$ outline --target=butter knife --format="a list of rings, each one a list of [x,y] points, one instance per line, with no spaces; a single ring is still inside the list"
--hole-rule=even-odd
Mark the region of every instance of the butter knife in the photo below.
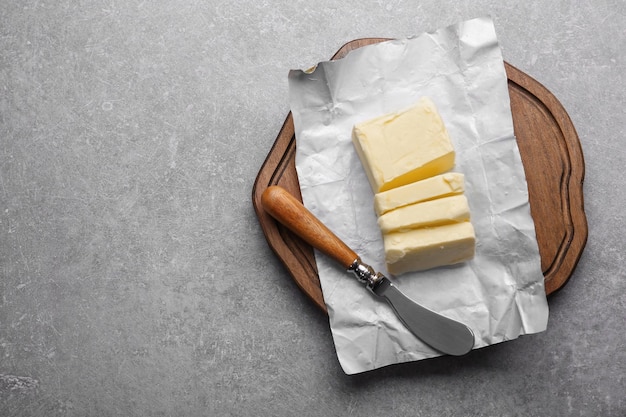
[[[474,346],[474,335],[471,329],[466,325],[435,312],[415,302],[402,293],[387,277],[361,261],[360,257],[330,230],[295,198],[280,186],[270,186],[263,192],[261,201],[265,211],[309,244],[329,256],[355,275],[359,281],[365,284],[368,289],[378,296],[385,298],[406,328],[423,342],[442,353],[458,356],[468,353]]]

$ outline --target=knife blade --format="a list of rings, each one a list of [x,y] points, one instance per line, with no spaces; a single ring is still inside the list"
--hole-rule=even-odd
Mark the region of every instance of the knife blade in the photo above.
[[[474,346],[474,334],[468,326],[438,313],[419,304],[402,293],[387,277],[361,261],[360,257],[287,191],[279,186],[270,186],[263,192],[261,200],[264,210],[271,216],[311,245],[332,258],[351,272],[375,294],[385,299],[407,329],[423,342],[442,353],[457,356],[467,354]]]

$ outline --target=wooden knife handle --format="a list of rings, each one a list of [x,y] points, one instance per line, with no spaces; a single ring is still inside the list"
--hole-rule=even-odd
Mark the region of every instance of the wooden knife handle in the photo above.
[[[261,199],[265,211],[312,246],[334,259],[347,269],[357,260],[358,255],[352,250],[296,199],[283,188],[278,186],[270,186],[263,193]]]

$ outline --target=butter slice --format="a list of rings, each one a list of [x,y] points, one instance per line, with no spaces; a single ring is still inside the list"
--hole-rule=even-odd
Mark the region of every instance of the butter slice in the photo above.
[[[396,188],[376,194],[374,197],[374,207],[377,215],[379,216],[394,209],[416,203],[464,193],[464,175],[460,173],[450,172],[432,177]]]
[[[475,236],[473,227],[470,222],[462,222],[430,228],[416,229],[404,232],[391,233],[384,235],[384,244],[387,269],[392,275],[399,275],[406,272],[425,270],[444,265],[450,265],[463,262],[473,258],[475,251]]]
[[[424,202],[408,205],[389,212],[384,214],[378,218],[378,224],[383,234],[392,232],[443,225],[443,224],[458,223],[470,220],[470,212],[467,198],[463,195],[456,195]]]
[[[385,115],[354,125],[352,138],[356,151],[363,165],[374,193],[384,191],[440,174],[451,169],[455,162],[455,152],[446,128],[433,102],[425,96],[414,106],[404,111]]]

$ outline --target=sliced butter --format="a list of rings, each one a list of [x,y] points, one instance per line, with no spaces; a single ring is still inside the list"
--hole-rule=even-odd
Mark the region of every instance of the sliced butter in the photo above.
[[[455,195],[424,202],[408,205],[389,212],[384,214],[378,218],[378,224],[383,234],[394,232],[453,223],[458,223],[470,220],[470,212],[467,198],[463,195]]]
[[[374,207],[377,215],[379,216],[394,209],[416,203],[464,193],[464,175],[460,173],[450,172],[432,177],[396,188],[376,194],[374,197]]]
[[[475,252],[475,235],[471,222],[463,222],[429,228],[417,229],[404,232],[391,233],[384,235],[385,256],[388,270],[391,274],[396,275],[411,271],[421,271],[444,265],[450,265],[466,261],[472,258]]]
[[[444,124],[433,102],[424,96],[415,106],[401,112],[384,115],[364,122],[354,126],[352,137],[355,148],[365,170],[374,193],[384,191],[440,174],[451,169],[455,162],[455,152]]]

